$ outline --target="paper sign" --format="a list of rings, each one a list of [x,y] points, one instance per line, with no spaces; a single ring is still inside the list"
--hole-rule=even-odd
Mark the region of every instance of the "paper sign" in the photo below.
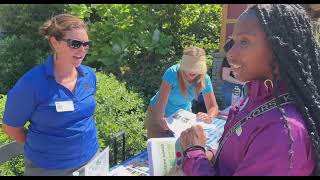
[[[85,166],[85,176],[107,176],[109,173],[109,147],[108,147],[98,155],[91,161]]]

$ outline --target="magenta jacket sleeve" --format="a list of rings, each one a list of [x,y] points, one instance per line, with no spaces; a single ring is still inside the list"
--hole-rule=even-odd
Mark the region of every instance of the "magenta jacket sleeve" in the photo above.
[[[183,172],[185,176],[213,176],[214,174],[213,168],[207,158],[204,152],[200,150],[194,150],[196,151],[192,151],[188,152],[183,163]]]

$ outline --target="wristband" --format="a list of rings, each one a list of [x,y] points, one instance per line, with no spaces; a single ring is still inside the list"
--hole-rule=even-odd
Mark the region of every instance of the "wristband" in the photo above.
[[[202,150],[205,154],[206,151],[204,147],[202,146],[192,146],[188,148],[183,152],[184,157],[186,157],[188,152],[198,150]]]

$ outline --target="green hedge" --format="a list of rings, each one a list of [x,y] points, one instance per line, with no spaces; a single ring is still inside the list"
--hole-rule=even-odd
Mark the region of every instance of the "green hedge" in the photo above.
[[[0,65],[1,69],[0,74],[0,93],[6,94],[8,91],[23,74],[34,66],[38,64],[43,60],[46,55],[42,50],[34,46],[34,40],[26,38],[20,38],[16,36],[9,36],[0,40]]]
[[[0,65],[1,69],[0,74],[0,94],[7,94],[7,92],[25,72],[36,65],[41,63],[46,58],[50,48],[48,41],[39,35],[38,29],[43,23],[53,15],[63,12],[65,5],[61,4],[5,4],[0,6],[0,24],[5,32],[4,39],[0,38]]]
[[[24,164],[22,155],[15,158],[14,158],[10,161],[5,163],[0,166],[0,176],[15,176],[13,175],[19,176],[23,175],[24,169]],[[2,116],[4,109],[6,100],[6,96],[0,94],[0,124],[2,124]],[[8,143],[12,141],[9,137],[4,134],[2,130],[0,132],[0,145]]]
[[[116,133],[122,131],[126,132],[126,156],[129,157],[137,153],[146,147],[146,132],[143,126],[143,118],[146,116],[144,111],[145,107],[142,96],[138,94],[131,91],[126,91],[125,83],[118,82],[113,74],[108,75],[98,72],[97,74],[97,95],[96,93],[97,108],[95,114],[95,118],[97,125],[99,133],[99,139],[101,147],[102,148],[106,147],[106,137],[112,137]]]
[[[73,4],[67,6],[67,10],[71,13],[79,16],[90,22],[90,37],[94,42],[94,46],[89,52],[86,62],[90,65],[109,73],[113,73],[119,80],[126,82],[127,88],[143,93],[146,102],[153,96],[160,86],[161,81],[161,77],[166,69],[180,60],[183,49],[188,46],[196,45],[205,49],[208,55],[208,60],[209,74],[214,60],[210,55],[212,51],[218,49],[218,45],[221,25],[222,5],[212,4],[138,4],[131,5],[122,4]]]
[[[0,119],[0,123],[2,127],[2,118],[3,112],[5,107],[6,97],[5,95],[0,94],[0,115],[1,113]],[[4,134],[2,130],[0,132],[0,144],[5,144],[10,142],[10,139]],[[1,173],[1,168],[0,171]]]

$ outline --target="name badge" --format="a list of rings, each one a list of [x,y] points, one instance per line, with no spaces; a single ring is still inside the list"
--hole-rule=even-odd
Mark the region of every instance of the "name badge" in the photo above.
[[[56,111],[59,112],[75,111],[74,110],[74,106],[73,101],[58,101],[60,102],[55,102],[56,107]]]

